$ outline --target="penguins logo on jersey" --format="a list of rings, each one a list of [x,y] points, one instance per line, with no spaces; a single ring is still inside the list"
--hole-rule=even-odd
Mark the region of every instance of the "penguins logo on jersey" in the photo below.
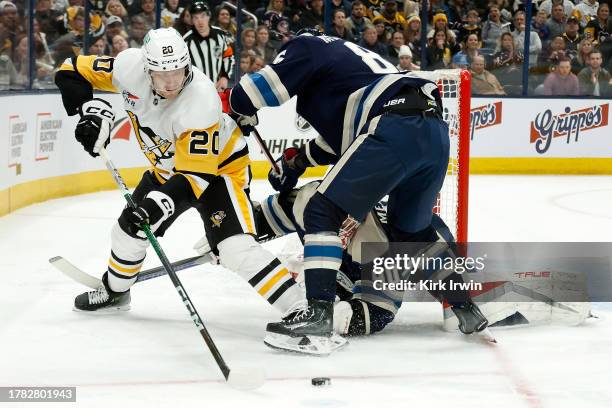
[[[214,212],[210,218],[211,222],[212,220],[213,227],[217,227],[220,228],[221,224],[226,216],[226,213],[223,211],[216,211],[215,214]]]
[[[141,126],[136,116],[133,112],[127,111],[131,121],[138,142],[142,151],[149,161],[154,166],[158,166],[162,160],[171,158],[174,156],[174,152],[170,152],[168,151],[173,144],[169,141],[164,139],[154,133],[153,130],[148,127]]]

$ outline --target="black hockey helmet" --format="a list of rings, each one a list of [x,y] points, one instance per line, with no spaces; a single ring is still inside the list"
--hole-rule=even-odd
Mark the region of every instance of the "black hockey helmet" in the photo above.
[[[308,34],[314,36],[319,36],[324,34],[320,29],[320,27],[316,26],[318,27],[311,27],[303,28],[297,31],[296,36],[299,36],[303,34]]]
[[[190,14],[195,14],[204,12],[210,15],[210,10],[208,5],[203,1],[199,0],[196,0],[191,3],[189,10]]]

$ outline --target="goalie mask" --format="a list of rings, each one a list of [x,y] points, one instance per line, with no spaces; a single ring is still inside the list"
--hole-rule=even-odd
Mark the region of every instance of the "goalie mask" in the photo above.
[[[142,48],[144,68],[150,79],[151,85],[155,93],[165,98],[171,99],[175,98],[186,85],[191,81],[192,75],[191,63],[188,49],[186,44],[178,32],[172,28],[160,28],[162,29],[150,30],[145,37]]]

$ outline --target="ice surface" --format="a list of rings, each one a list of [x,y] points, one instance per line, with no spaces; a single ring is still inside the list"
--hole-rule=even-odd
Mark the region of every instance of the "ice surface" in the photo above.
[[[257,391],[239,391],[227,386],[167,276],[140,283],[132,291],[132,311],[120,314],[96,315],[72,312],[73,297],[85,289],[54,270],[46,260],[59,254],[92,273],[102,274],[108,256],[110,228],[124,204],[118,190],[56,200],[28,207],[0,219],[0,386],[77,385],[77,406],[82,407],[174,407],[355,407],[360,406],[433,407],[445,405],[455,407],[609,407],[612,400],[610,364],[612,353],[612,307],[596,304],[598,318],[578,327],[548,326],[492,330],[500,342],[494,346],[441,329],[441,310],[436,304],[405,304],[394,322],[378,335],[351,341],[346,348],[326,358],[298,356],[270,350],[262,342],[266,322],[280,317],[242,279],[219,266],[206,265],[178,273],[229,366],[258,366],[266,370],[267,382]],[[470,239],[482,241],[609,241],[612,229],[612,177],[524,177],[474,176],[470,186]],[[191,246],[202,236],[202,224],[195,212],[189,212],[180,219],[160,241],[171,261],[194,255]],[[257,181],[252,188],[254,199],[261,199],[271,191],[265,182]],[[330,376],[332,387],[316,388],[310,385],[310,377]],[[159,265],[154,252],[150,251],[145,268]],[[279,240],[265,245],[279,252],[286,242]]]

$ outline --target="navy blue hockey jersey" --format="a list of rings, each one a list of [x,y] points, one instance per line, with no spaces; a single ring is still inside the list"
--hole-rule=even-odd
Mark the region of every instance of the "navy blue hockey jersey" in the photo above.
[[[230,102],[233,111],[242,115],[252,116],[259,109],[266,106],[279,106],[297,94],[297,111],[322,135],[307,145],[307,153],[313,165],[334,163],[360,133],[368,120],[377,115],[381,107],[404,86],[421,87],[432,82],[407,73],[400,73],[395,67],[380,56],[353,43],[333,37],[323,36],[301,35],[284,45],[274,62],[256,73],[245,75],[231,93]],[[441,106],[437,87],[428,86],[428,90]]]

